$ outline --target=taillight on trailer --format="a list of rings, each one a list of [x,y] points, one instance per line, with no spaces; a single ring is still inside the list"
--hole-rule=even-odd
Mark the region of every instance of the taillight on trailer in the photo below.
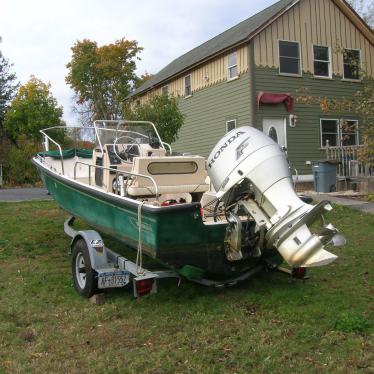
[[[145,279],[135,280],[134,289],[134,291],[135,297],[139,297],[144,296],[151,293],[153,289],[155,280],[154,278],[147,278]]]
[[[307,268],[303,267],[299,267],[297,268],[293,268],[292,271],[292,277],[299,279],[303,279],[306,278],[307,272]]]
[[[204,213],[204,208],[201,207],[200,210],[200,215],[202,220],[206,219],[205,218]]]

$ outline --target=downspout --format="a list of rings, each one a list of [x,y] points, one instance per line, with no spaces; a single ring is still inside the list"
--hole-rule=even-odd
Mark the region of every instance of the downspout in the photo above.
[[[249,72],[250,86],[249,84],[250,106],[250,117],[251,125],[257,128],[258,127],[257,120],[257,115],[256,92],[256,82],[255,71],[254,46],[254,41],[253,39],[249,42],[248,49],[248,56]]]

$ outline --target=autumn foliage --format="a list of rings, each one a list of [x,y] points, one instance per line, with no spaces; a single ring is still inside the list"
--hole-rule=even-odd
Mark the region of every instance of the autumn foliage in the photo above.
[[[91,121],[97,119],[119,119],[122,115],[122,103],[131,91],[138,79],[135,74],[136,62],[139,53],[142,49],[135,40],[130,41],[123,38],[114,43],[102,46],[98,46],[96,42],[86,39],[76,42],[72,48],[72,59],[67,65],[69,72],[66,78],[66,82],[74,91],[77,97],[78,112],[89,117]]]
[[[62,107],[58,106],[57,101],[50,91],[50,85],[43,82],[35,77],[31,77],[27,84],[21,85],[17,94],[5,115],[4,126],[6,133],[11,140],[16,143],[18,138],[23,135],[28,139],[35,142],[41,140],[41,135],[39,130],[48,127],[62,125],[62,116],[63,112]]]

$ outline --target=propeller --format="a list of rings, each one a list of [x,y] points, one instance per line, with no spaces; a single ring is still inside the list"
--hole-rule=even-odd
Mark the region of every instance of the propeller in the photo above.
[[[342,246],[346,244],[346,240],[344,236],[338,233],[340,232],[331,224],[328,224],[322,228],[318,234],[318,237],[321,242],[325,245]]]

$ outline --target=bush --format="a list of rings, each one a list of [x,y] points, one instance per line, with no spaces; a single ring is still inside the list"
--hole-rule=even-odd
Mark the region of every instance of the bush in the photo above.
[[[372,202],[374,202],[374,194],[369,194],[367,198],[367,201]]]
[[[17,142],[19,147],[12,146],[9,151],[5,156],[3,174],[5,183],[12,185],[20,185],[29,184],[33,185],[40,180],[37,170],[31,162],[32,157],[40,150],[40,145],[34,143],[29,141],[24,137],[20,137]]]
[[[155,95],[150,98],[148,102],[140,106],[136,106],[131,109],[130,107],[125,108],[124,115],[126,119],[130,120],[149,121],[154,123],[162,140],[170,144],[176,141],[178,137],[178,132],[183,124],[184,116],[178,108],[178,98],[164,94],[162,95]]]

